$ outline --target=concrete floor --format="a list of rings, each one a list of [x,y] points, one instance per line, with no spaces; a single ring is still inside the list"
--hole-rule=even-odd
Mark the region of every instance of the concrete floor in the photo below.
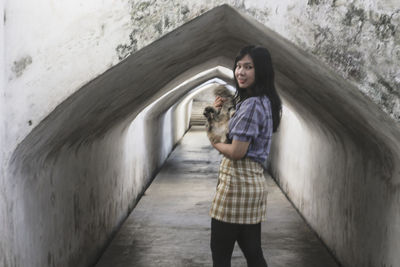
[[[163,266],[171,267],[190,266],[212,266],[211,255],[209,247],[210,225],[209,209],[215,190],[220,155],[211,147],[202,128],[191,129],[172,153],[163,167],[136,207],[125,222],[95,267],[140,267]],[[339,266],[313,232],[302,219],[282,193],[273,180],[269,178],[268,215],[268,220],[262,224],[262,243],[266,259],[270,267],[330,267]],[[236,244],[232,259],[232,266],[247,266],[240,250]]]

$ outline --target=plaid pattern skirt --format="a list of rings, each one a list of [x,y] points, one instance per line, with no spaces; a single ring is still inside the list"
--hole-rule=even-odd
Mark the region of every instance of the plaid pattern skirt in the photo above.
[[[216,193],[210,211],[210,216],[215,219],[229,223],[248,224],[256,224],[266,219],[267,193],[267,186],[263,171],[261,164],[246,158],[239,160],[233,160],[223,157],[219,170],[219,178]]]

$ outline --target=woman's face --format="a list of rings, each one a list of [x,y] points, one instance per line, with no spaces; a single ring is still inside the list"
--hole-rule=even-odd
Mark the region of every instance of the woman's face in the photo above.
[[[237,81],[240,88],[249,88],[255,81],[255,71],[254,64],[252,59],[249,55],[245,55],[242,59],[237,62],[235,69],[235,77]]]

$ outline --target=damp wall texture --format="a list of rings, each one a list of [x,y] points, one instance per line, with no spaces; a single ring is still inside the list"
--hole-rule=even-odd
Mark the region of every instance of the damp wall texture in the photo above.
[[[3,240],[7,250],[1,251],[11,253],[4,258],[4,266],[92,266],[109,240],[132,209],[176,143],[181,138],[188,127],[188,118],[190,111],[190,103],[170,103],[166,107],[162,101],[158,105],[147,109],[136,117],[130,125],[123,124],[119,125],[95,140],[75,145],[65,146],[49,155],[45,153],[37,153],[34,159],[24,159],[13,174],[13,186],[7,186],[8,213],[12,219],[11,223],[14,227]]]
[[[72,93],[89,81],[134,52],[140,49],[201,14],[221,4],[228,4],[241,10],[303,49],[323,61],[335,71],[347,79],[398,122],[400,114],[400,72],[398,68],[400,61],[400,6],[396,0],[362,0],[345,1],[341,0],[269,1],[244,0],[240,1],[131,1],[127,0],[107,1],[57,1],[41,0],[34,3],[27,1],[5,1],[4,22],[6,42],[5,52],[6,90],[4,97],[9,104],[7,116],[14,122],[8,126],[7,147],[11,151],[43,118]]]
[[[104,244],[132,206],[152,171],[156,169],[174,142],[164,140],[177,125],[166,123],[171,119],[168,109],[180,96],[159,105],[160,109],[151,116],[151,122],[130,128],[129,124],[144,107],[157,99],[159,90],[178,74],[223,53],[230,59],[250,34],[238,24],[227,31],[235,37],[224,42],[223,30],[217,31],[221,38],[207,39],[213,32],[213,27],[199,25],[193,29],[201,39],[184,32],[188,40],[181,40],[181,46],[157,47],[160,38],[216,6],[225,3],[235,7],[293,43],[310,57],[322,62],[353,85],[350,90],[361,92],[393,119],[391,123],[398,125],[398,37],[398,7],[395,1],[257,1],[182,1],[175,3],[167,1],[58,1],[40,0],[33,3],[26,1],[8,1],[4,3],[3,21],[5,41],[4,86],[2,94],[2,157],[0,188],[2,202],[0,206],[0,262],[5,266],[86,266],[94,261]],[[398,172],[398,140],[393,137],[395,130],[387,134],[370,126],[388,119],[380,115],[368,120],[368,114],[356,112],[359,102],[343,105],[337,94],[331,104],[328,98],[341,92],[324,93],[326,98],[306,99],[328,85],[322,82],[326,75],[308,65],[302,66],[304,53],[285,59],[285,51],[275,57],[282,94],[296,116],[287,112],[276,144],[282,144],[280,152],[275,154],[274,170],[277,180],[309,222],[340,259],[349,266],[373,266],[398,262],[397,253],[400,215],[395,208],[400,199],[397,184]],[[135,130],[145,126],[162,130],[151,136]],[[189,42],[193,51],[180,56],[176,52]],[[260,33],[247,40],[269,45]],[[158,52],[145,57],[147,47],[153,44]],[[275,56],[286,47],[271,43]],[[318,73],[305,80],[300,74],[308,71]],[[145,76],[143,65],[158,74]],[[131,144],[140,157],[127,153]],[[230,67],[229,62],[215,62],[209,66],[222,65]],[[139,168],[143,162],[151,162],[146,170]],[[295,139],[292,133],[299,133],[305,140]],[[320,79],[315,87],[310,86],[316,77]],[[187,78],[199,72],[195,71],[183,76]],[[89,248],[84,258],[79,252]],[[178,32],[173,38],[178,38],[184,33]],[[296,120],[301,121],[303,126],[297,127]],[[12,154],[19,156],[10,162]],[[227,24],[234,23],[230,16]],[[333,221],[331,214],[339,217]],[[334,110],[338,102],[341,108]],[[206,52],[213,49],[211,56]]]
[[[0,25],[0,95],[1,93],[0,100],[0,147],[4,148],[5,144],[5,130],[6,132],[5,123],[5,109],[4,107],[5,103],[3,95],[5,94],[5,86],[4,75],[5,71],[4,64],[4,43],[5,45],[4,36],[4,31],[3,22]],[[4,239],[4,232],[7,228],[6,220],[7,216],[6,200],[5,198],[6,196],[4,191],[5,189],[6,178],[5,171],[7,163],[5,159],[5,150],[1,148],[0,155],[0,217],[0,236]],[[6,244],[0,241],[0,265],[4,261],[6,248],[5,249]],[[0,14],[3,14],[4,3],[0,0]]]
[[[5,209],[2,220],[0,256],[2,267],[21,266],[93,266],[107,243],[137,202],[173,148],[188,128],[191,105],[190,99],[182,102],[176,96],[169,99],[165,97],[159,100],[156,105],[149,105],[131,120],[120,123],[93,140],[80,139],[79,143],[62,144],[58,149],[53,148],[31,151],[32,143],[28,142],[28,148],[22,147],[22,151],[14,160],[13,171],[7,175],[13,178],[2,185]],[[78,109],[74,109],[81,117],[86,115]],[[39,134],[42,139],[45,134]]]

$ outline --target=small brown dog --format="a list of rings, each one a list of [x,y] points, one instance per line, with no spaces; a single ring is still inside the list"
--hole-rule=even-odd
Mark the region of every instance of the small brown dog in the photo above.
[[[228,132],[228,126],[229,120],[235,112],[234,97],[230,91],[225,87],[225,86],[221,85],[214,89],[214,96],[219,96],[225,99],[221,108],[217,109],[212,106],[207,106],[204,110],[203,115],[207,118],[206,125],[206,129],[207,135],[209,139],[212,143],[229,143],[229,140],[227,136]]]

